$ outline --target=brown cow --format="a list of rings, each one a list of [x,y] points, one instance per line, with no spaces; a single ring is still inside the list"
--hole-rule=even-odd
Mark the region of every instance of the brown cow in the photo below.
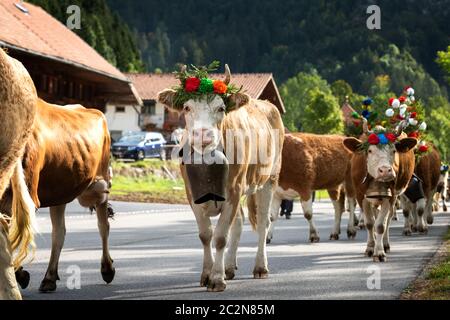
[[[199,174],[196,179],[189,179],[187,165],[181,164],[181,171],[186,187],[187,196],[197,221],[200,239],[204,248],[203,270],[199,285],[208,287],[208,291],[222,291],[226,288],[225,275],[228,280],[233,279],[237,267],[236,256],[243,223],[240,205],[241,197],[246,194],[248,198],[249,220],[257,230],[259,236],[257,256],[253,272],[254,278],[266,278],[269,274],[266,250],[266,239],[270,221],[270,206],[274,189],[277,185],[279,172],[281,165],[281,148],[283,143],[284,129],[280,114],[274,105],[266,101],[254,100],[244,93],[234,93],[229,97],[235,108],[227,113],[224,100],[218,95],[202,96],[197,99],[191,99],[184,103],[183,110],[186,121],[186,133],[182,142],[189,149],[203,155],[216,151],[222,142],[227,158],[230,163],[228,173],[224,175],[225,197],[218,201],[216,194],[208,193],[208,199],[194,198],[193,194],[204,185],[212,185],[211,192],[215,191],[214,182],[219,181],[217,177],[209,177]],[[176,92],[170,88],[158,93],[158,101],[170,108],[174,108]],[[210,217],[220,215],[214,233],[211,223]],[[216,256],[213,260],[211,241],[214,237]],[[231,75],[226,65],[226,84],[230,82]],[[264,161],[260,160],[261,151],[265,151]],[[230,244],[225,258],[224,254],[227,244]],[[235,144],[235,139],[240,142]]]
[[[373,256],[374,261],[378,261],[382,262],[386,260],[386,252],[390,251],[389,234],[389,225],[395,210],[395,204],[397,197],[405,191],[413,174],[415,161],[413,149],[417,145],[417,140],[413,138],[404,138],[394,144],[396,145],[387,144],[383,146],[374,145],[370,145],[366,151],[361,150],[361,144],[368,138],[367,122],[364,123],[364,133],[362,137],[362,141],[356,138],[351,137],[344,139],[344,145],[355,154],[352,159],[352,178],[354,187],[356,191],[357,201],[362,208],[364,213],[364,219],[368,237],[366,255]],[[390,190],[391,196],[386,193],[385,196],[370,197],[367,190],[378,183],[388,188],[384,191]],[[374,232],[375,226],[376,234]]]
[[[403,233],[405,235],[411,235],[411,231],[418,231],[425,234],[428,230],[427,224],[432,224],[433,222],[432,207],[434,199],[434,195],[436,192],[440,178],[440,166],[441,162],[439,153],[434,146],[431,151],[419,158],[415,166],[415,173],[421,181],[425,197],[420,199],[416,203],[412,203],[405,195],[401,195],[402,204],[405,221]]]
[[[282,155],[282,166],[280,174],[279,185],[272,201],[271,216],[272,222],[267,241],[271,241],[273,233],[273,226],[278,216],[279,209],[282,199],[293,199],[300,196],[305,218],[309,221],[309,241],[314,242],[319,241],[319,236],[313,222],[312,201],[311,195],[314,190],[327,189],[335,211],[335,224],[329,239],[339,240],[341,216],[344,210],[344,193],[339,192],[343,184],[345,188],[345,195],[347,196],[350,214],[347,231],[348,238],[354,238],[356,234],[354,192],[351,177],[351,162],[352,154],[343,146],[344,136],[334,135],[319,135],[304,133],[290,133],[285,136]]]
[[[79,105],[62,106],[49,104],[39,99],[36,120],[32,135],[27,144],[23,160],[26,180],[30,188],[31,197],[38,208],[50,207],[50,215],[52,223],[52,247],[49,265],[45,276],[40,287],[41,292],[55,291],[58,279],[58,263],[65,236],[65,221],[64,214],[66,204],[77,198],[82,207],[95,208],[97,213],[99,230],[102,239],[103,253],[101,261],[101,273],[104,281],[108,283],[112,281],[115,273],[108,247],[109,224],[108,217],[110,213],[107,202],[110,183],[109,171],[110,151],[110,138],[105,117],[100,111],[93,109],[87,109]],[[11,197],[5,195],[1,202],[1,209],[9,210]]]
[[[12,199],[11,218],[0,213],[0,299],[22,299],[14,274],[14,270],[27,256],[30,244],[34,245],[34,225],[35,209],[34,204],[28,192],[24,177],[21,158],[28,138],[31,134],[36,112],[37,93],[30,75],[20,62],[10,57],[0,47],[0,121],[2,125],[2,132],[0,136],[0,197],[3,195],[9,184],[14,191],[14,198]],[[18,248],[17,254],[13,259],[12,254]]]

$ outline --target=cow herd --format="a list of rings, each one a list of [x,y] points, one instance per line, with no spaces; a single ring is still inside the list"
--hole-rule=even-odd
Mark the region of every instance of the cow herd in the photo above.
[[[397,200],[401,199],[405,221],[404,235],[415,231],[424,232],[433,221],[432,207],[440,176],[440,158],[436,150],[417,162],[413,152],[418,140],[404,136],[400,127],[396,133],[397,141],[382,148],[373,145],[363,148],[371,132],[365,124],[363,134],[359,139],[335,135],[320,135],[286,132],[278,109],[269,102],[252,99],[241,91],[226,90],[232,78],[229,68],[225,65],[225,81],[213,81],[215,94],[199,95],[194,99],[185,99],[181,106],[177,90],[167,89],[158,94],[158,101],[167,107],[183,113],[186,120],[186,129],[177,152],[189,202],[195,217],[204,253],[200,285],[214,292],[226,290],[226,281],[234,278],[237,267],[237,253],[244,220],[244,197],[251,226],[258,232],[258,246],[253,273],[255,279],[267,278],[269,273],[266,245],[276,238],[275,224],[282,199],[300,198],[304,214],[309,224],[309,240],[316,243],[320,238],[313,221],[312,193],[316,190],[327,189],[335,211],[335,223],[329,238],[337,241],[341,232],[341,217],[347,206],[349,213],[347,236],[352,239],[357,231],[356,205],[360,205],[368,238],[365,253],[377,261],[385,261],[390,248],[389,225],[395,213]],[[112,179],[109,171],[110,139],[105,118],[101,112],[77,105],[61,106],[49,104],[38,98],[31,78],[21,64],[0,50],[0,118],[4,126],[0,141],[0,242],[0,299],[21,299],[18,285],[24,288],[28,285],[29,275],[21,265],[34,247],[35,209],[49,206],[52,225],[52,245],[49,265],[40,287],[41,292],[55,291],[58,279],[58,263],[65,236],[65,205],[77,198],[81,205],[96,211],[102,244],[101,273],[106,284],[113,280],[115,271],[108,247],[109,227],[108,218],[114,214],[107,200]],[[414,174],[422,181],[425,197],[415,202],[402,195],[410,184]],[[210,219],[219,215],[217,224],[214,228]],[[209,81],[197,79],[200,87]]]

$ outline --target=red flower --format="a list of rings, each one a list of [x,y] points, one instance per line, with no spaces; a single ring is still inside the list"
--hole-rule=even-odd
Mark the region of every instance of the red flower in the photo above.
[[[385,133],[386,138],[391,142],[393,143],[395,142],[397,138],[395,134],[391,133],[387,133],[386,135]]]
[[[400,103],[404,103],[406,101],[406,97],[403,96],[399,97],[399,99]]]
[[[410,87],[411,89],[411,86],[407,86],[406,87],[405,86],[403,90],[404,90],[405,93]]]
[[[199,79],[195,77],[189,77],[191,78],[187,78],[185,84],[185,91],[188,92],[194,92],[198,90],[200,83],[200,79]]]
[[[419,132],[415,131],[411,132],[408,134],[408,137],[414,138],[418,139],[419,137]]]
[[[395,99],[393,96],[392,98],[390,98],[388,102],[390,107],[391,105],[392,107],[392,104]]]
[[[399,113],[397,116],[398,121],[399,120],[404,120],[404,116],[403,118]]]
[[[410,118],[416,118],[417,114],[416,112],[412,112],[410,115]]]
[[[425,152],[428,151],[428,146],[426,145],[422,145],[419,147],[419,151],[421,152]]]
[[[215,80],[213,83],[214,92],[218,94],[223,94],[227,92],[227,86],[224,82],[219,80]]]
[[[375,134],[373,133],[369,135],[368,140],[369,144],[374,145],[378,144],[380,141],[379,137]]]

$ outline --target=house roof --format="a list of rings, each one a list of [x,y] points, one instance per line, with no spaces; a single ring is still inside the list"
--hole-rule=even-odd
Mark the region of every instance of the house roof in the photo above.
[[[113,78],[123,81],[128,82],[127,78],[77,35],[41,8],[37,6],[17,0],[0,0],[0,44],[11,48],[76,66],[91,71]],[[18,8],[17,3],[28,11],[27,13]]]
[[[144,100],[157,100],[157,93],[167,88],[171,88],[179,84],[179,81],[175,78],[173,74],[136,74],[131,73],[126,74],[133,83],[140,96]],[[261,97],[265,89],[272,83],[278,103],[278,106],[281,112],[285,112],[284,105],[280,96],[272,74],[270,73],[248,73],[242,74],[236,73],[232,75],[231,83],[232,83],[238,87],[243,86],[243,92],[247,93],[252,98],[257,99]],[[211,78],[221,79],[224,78],[224,74],[210,74]]]

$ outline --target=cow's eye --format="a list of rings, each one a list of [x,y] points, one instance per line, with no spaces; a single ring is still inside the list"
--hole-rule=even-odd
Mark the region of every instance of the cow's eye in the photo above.
[[[185,105],[183,109],[186,113],[187,112],[191,111],[191,108],[190,107],[186,105],[186,107]]]
[[[225,112],[225,108],[223,106],[218,108],[218,112]]]
[[[368,153],[372,153],[372,150],[368,150]]]

